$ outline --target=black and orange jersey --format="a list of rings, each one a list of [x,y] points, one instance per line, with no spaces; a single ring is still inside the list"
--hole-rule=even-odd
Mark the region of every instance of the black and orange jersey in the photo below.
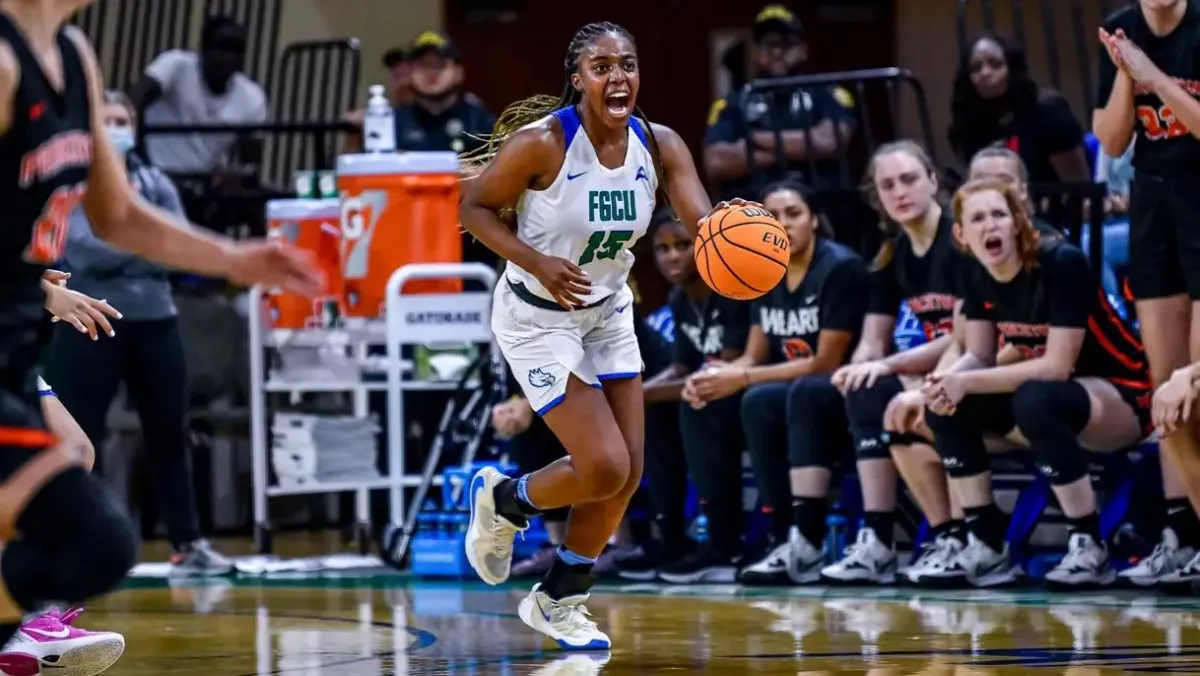
[[[914,252],[909,237],[902,232],[892,239],[892,254],[889,260],[872,271],[870,298],[868,313],[897,317],[901,302],[905,302],[921,322],[927,341],[950,334],[953,326],[953,311],[958,299],[961,272],[965,255],[955,242],[953,232],[953,215],[949,210],[945,210],[939,223],[937,234],[929,249],[919,256]]]
[[[1149,386],[1148,370],[1141,343],[1135,331],[1116,314],[1090,269],[1087,259],[1079,249],[1061,240],[1047,240],[1039,246],[1037,266],[1021,272],[1009,282],[996,281],[979,262],[972,260],[967,266],[963,279],[964,313],[968,320],[991,321],[996,327],[998,350],[1013,345],[1028,359],[1044,355],[1050,328],[1073,328],[1086,330],[1085,338],[1073,375],[1099,377],[1133,387]]]
[[[1135,85],[1135,124],[1136,142],[1131,163],[1139,171],[1163,178],[1184,177],[1200,177],[1200,143],[1155,93],[1142,85]],[[1167,75],[1194,97],[1200,98],[1200,0],[1184,0],[1187,4],[1184,15],[1179,25],[1167,35],[1157,36],[1150,30],[1139,4],[1133,3],[1115,12],[1104,21],[1104,28],[1111,33],[1120,29]],[[1105,49],[1100,49],[1098,87],[1096,105],[1101,108],[1107,105],[1116,79],[1117,69]]]
[[[0,39],[10,45],[20,69],[20,77],[11,102],[13,114],[10,128],[0,139],[0,204],[4,204],[4,224],[0,231],[0,417],[14,420],[21,405],[35,412],[40,410],[34,370],[42,343],[45,296],[40,281],[45,270],[60,259],[66,239],[69,216],[83,197],[92,156],[91,124],[88,77],[83,60],[71,39],[61,29],[56,39],[62,62],[63,80],[61,91],[50,82],[20,29],[0,11]],[[40,427],[42,421],[30,419],[23,426]]]
[[[820,331],[824,329],[851,332],[857,339],[866,309],[869,282],[865,263],[852,249],[822,237],[817,240],[806,276],[794,290],[788,290],[786,276],[773,290],[751,303],[751,318],[768,338],[770,363],[812,357],[818,351]]]

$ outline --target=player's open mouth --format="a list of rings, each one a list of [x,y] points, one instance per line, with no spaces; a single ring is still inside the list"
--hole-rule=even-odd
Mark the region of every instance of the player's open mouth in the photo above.
[[[985,250],[991,255],[995,256],[1001,253],[1003,249],[1003,241],[999,236],[993,235],[985,238],[984,243]]]
[[[627,116],[630,111],[630,97],[628,92],[618,92],[606,96],[605,100],[607,109],[610,115],[617,117]]]

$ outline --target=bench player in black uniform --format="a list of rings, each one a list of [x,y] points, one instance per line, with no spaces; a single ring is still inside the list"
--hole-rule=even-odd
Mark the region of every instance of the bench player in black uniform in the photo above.
[[[741,422],[765,510],[772,516],[773,548],[764,558],[741,570],[740,581],[750,584],[816,583],[824,560],[825,524],[832,467],[843,459],[850,447],[843,398],[830,381],[834,371],[849,360],[862,325],[868,293],[868,274],[864,262],[854,251],[832,240],[832,231],[816,209],[812,191],[799,183],[785,181],[768,187],[762,196],[764,204],[787,230],[792,252],[785,278],[767,294],[751,303],[751,326],[745,354],[733,363],[712,366],[692,376],[691,385],[706,403],[745,389],[741,402]]]
[[[81,465],[78,454],[62,446],[47,429],[40,409],[35,370],[45,298],[41,283],[46,268],[61,256],[70,211],[81,202],[98,234],[123,249],[174,268],[243,282],[282,286],[312,296],[323,286],[305,255],[265,241],[240,244],[173,223],[170,217],[135,197],[119,158],[107,139],[100,116],[103,86],[94,53],[83,35],[65,23],[72,13],[91,3],[87,0],[10,0],[0,5],[0,202],[6,211],[0,233],[0,480],[0,533],[8,542],[0,555],[0,644],[14,635],[25,613],[49,599],[76,603],[116,587],[136,560],[136,539],[128,516]]]
[[[1064,586],[1110,584],[1115,578],[1099,528],[1096,500],[1090,481],[1088,451],[1112,452],[1134,445],[1150,431],[1148,370],[1137,339],[1111,309],[1082,252],[1058,238],[1040,238],[1023,200],[1012,187],[998,181],[975,181],[960,189],[952,202],[960,236],[975,260],[965,264],[962,285],[965,353],[952,365],[927,378],[922,390],[927,404],[926,420],[966,515],[969,543],[939,575],[942,579],[960,578],[982,587],[1012,582],[1018,574],[1005,541],[1007,518],[994,503],[984,436],[988,431],[1028,441],[1070,524],[1069,551],[1061,563],[1045,577],[1049,584]],[[1011,344],[1022,357],[1013,363],[997,364],[997,353]]]
[[[1099,37],[1104,47],[1100,60],[1098,106],[1093,118],[1093,130],[1108,156],[1120,157],[1136,134],[1132,162],[1136,172],[1131,186],[1129,287],[1135,300],[1153,383],[1161,386],[1178,369],[1200,359],[1200,187],[1200,103],[1195,98],[1200,92],[1200,0],[1142,0],[1106,18]],[[1161,438],[1162,457],[1180,473],[1193,508],[1200,511],[1200,446],[1195,425],[1189,422]],[[1173,578],[1200,579],[1199,554],[1184,566],[1170,565],[1161,572]]]
[[[830,581],[876,583],[893,579],[897,570],[893,538],[897,475],[893,454],[903,460],[914,456],[922,445],[929,460],[909,473],[927,472],[929,478],[912,487],[940,542],[953,540],[961,525],[951,520],[950,503],[940,463],[926,440],[911,434],[889,434],[884,427],[885,415],[906,390],[917,390],[923,376],[933,370],[953,343],[951,335],[957,301],[960,253],[954,242],[952,218],[937,201],[938,183],[935,169],[924,149],[909,140],[882,145],[875,153],[864,177],[864,190],[885,226],[887,238],[871,264],[870,299],[859,344],[851,364],[838,370],[833,379],[846,398],[846,409],[855,445],[865,508],[864,527],[843,559],[821,571]],[[906,303],[922,324],[927,343],[892,355],[894,328],[901,304]],[[927,485],[932,491],[925,495],[915,492]],[[924,556],[917,561],[922,567],[928,562]]]

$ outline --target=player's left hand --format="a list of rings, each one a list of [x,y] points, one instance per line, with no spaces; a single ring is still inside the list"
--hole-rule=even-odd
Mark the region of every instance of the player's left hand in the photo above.
[[[59,286],[66,286],[66,282],[71,277],[71,273],[51,269],[47,269],[43,274],[42,279],[47,282]]]
[[[1197,393],[1190,368],[1178,369],[1167,382],[1160,386],[1154,394],[1152,404],[1152,419],[1155,426],[1161,430],[1163,434],[1172,434],[1184,423],[1190,420]]]
[[[745,367],[726,364],[710,365],[704,367],[690,379],[698,396],[706,402],[722,399],[732,395],[743,389],[747,383],[747,375]]]
[[[311,299],[321,294],[325,288],[326,282],[324,275],[307,252],[277,241],[254,240],[233,244],[228,252],[227,275],[231,281],[246,285],[260,284],[271,287],[278,287]]]
[[[66,288],[59,283],[50,283],[44,285],[47,296],[45,306],[52,316],[51,322],[67,322],[80,332],[88,335],[93,340],[98,340],[100,331],[110,337],[116,335],[108,318],[120,319],[123,315],[104,300],[98,300],[73,290]]]

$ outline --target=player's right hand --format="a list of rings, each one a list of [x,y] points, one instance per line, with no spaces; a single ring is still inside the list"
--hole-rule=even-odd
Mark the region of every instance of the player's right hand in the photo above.
[[[857,390],[863,387],[871,388],[879,378],[888,376],[893,374],[891,369],[881,359],[867,362],[847,365],[840,368],[835,372],[832,378],[832,384],[844,395],[848,392]]]
[[[569,311],[584,305],[580,297],[590,293],[591,285],[585,272],[580,267],[566,259],[543,255],[537,261],[531,272],[558,304]]]
[[[231,281],[247,285],[261,284],[270,287],[279,287],[307,298],[319,296],[324,290],[326,282],[323,274],[306,251],[275,241],[253,240],[233,244],[228,250],[227,275]]]

